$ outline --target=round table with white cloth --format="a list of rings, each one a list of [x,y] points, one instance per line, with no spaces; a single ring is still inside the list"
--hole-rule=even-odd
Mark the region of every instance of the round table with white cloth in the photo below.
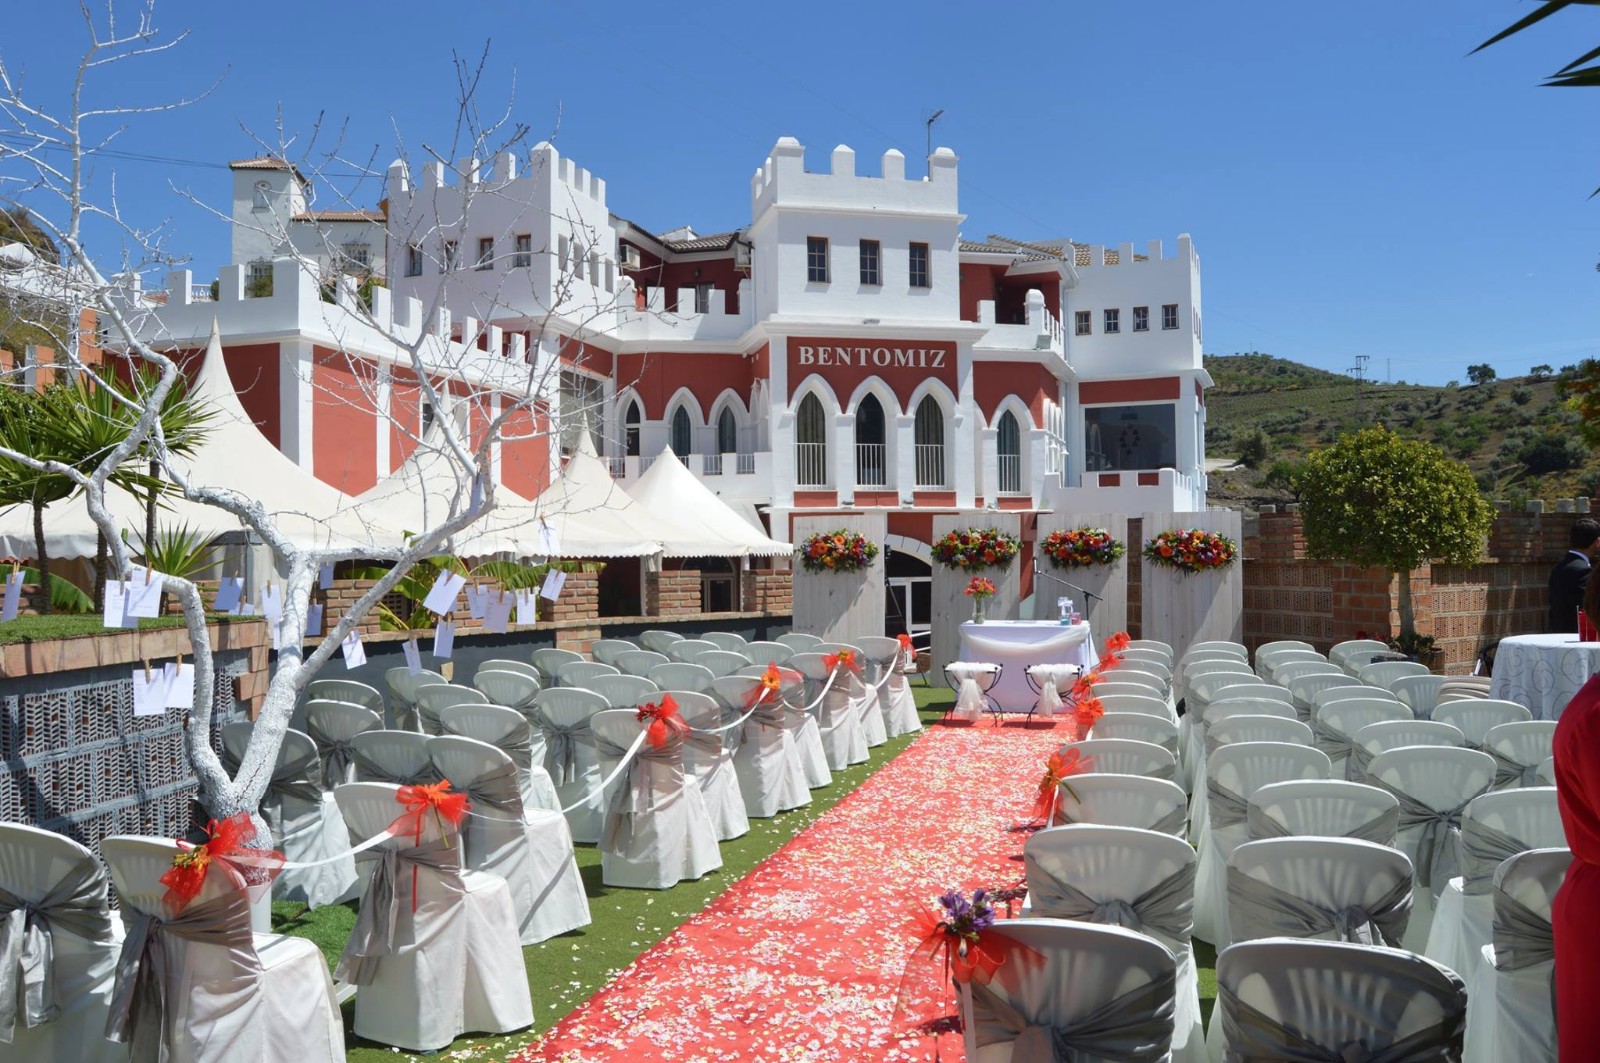
[[[1038,696],[1027,681],[1027,667],[1044,663],[1073,665],[1081,669],[1090,669],[1098,660],[1089,623],[1062,625],[1057,621],[1013,621],[989,621],[982,624],[967,622],[960,625],[962,660],[992,662],[1003,666],[1002,675],[988,694],[1005,711],[1028,712]]]
[[[1553,720],[1559,718],[1567,703],[1600,667],[1600,642],[1579,642],[1576,633],[1511,636],[1501,640],[1496,651],[1490,693],[1490,698],[1510,700],[1528,707],[1536,719]]]

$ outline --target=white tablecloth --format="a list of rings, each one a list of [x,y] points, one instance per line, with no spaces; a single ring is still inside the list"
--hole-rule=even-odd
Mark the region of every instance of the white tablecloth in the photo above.
[[[989,694],[1003,710],[1025,712],[1029,710],[1038,696],[1027,683],[1026,667],[1039,663],[1066,663],[1087,669],[1098,661],[1089,625],[1085,623],[1064,626],[1054,621],[1020,621],[990,621],[980,625],[969,622],[960,624],[962,660],[991,662],[1003,665],[1002,675]]]
[[[1515,701],[1529,708],[1535,719],[1557,720],[1570,699],[1600,668],[1600,642],[1580,643],[1576,634],[1542,634],[1509,637],[1501,641],[1496,652],[1490,697]]]

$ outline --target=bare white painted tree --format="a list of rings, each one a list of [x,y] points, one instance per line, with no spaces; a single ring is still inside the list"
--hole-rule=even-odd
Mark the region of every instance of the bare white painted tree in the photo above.
[[[158,411],[180,379],[179,355],[204,344],[193,328],[172,325],[194,291],[145,292],[132,278],[180,264],[163,246],[163,227],[123,210],[106,151],[139,116],[184,105],[107,103],[134,94],[138,61],[166,62],[185,34],[160,34],[148,3],[124,20],[112,0],[100,11],[83,10],[88,45],[64,99],[29,92],[11,55],[0,54],[0,197],[38,225],[61,250],[60,262],[37,264],[53,305],[94,310],[109,359],[88,365],[70,328],[55,340],[67,368],[101,382],[121,364],[157,369],[155,385],[127,399],[132,430],[88,472],[1,447],[0,457],[72,479],[111,550],[113,571],[128,579],[134,563],[110,501],[109,478],[135,454],[150,454],[183,499],[228,513],[269,548],[284,583],[282,646],[242,765],[230,778],[209,744],[215,667],[201,592],[191,580],[167,576],[165,590],[181,603],[194,653],[197,692],[187,725],[188,746],[203,805],[216,817],[255,810],[265,792],[291,713],[312,679],[366,615],[419,560],[460,548],[503,505],[494,465],[505,446],[541,436],[551,439],[600,415],[593,390],[561,386],[563,352],[581,351],[583,337],[611,327],[621,303],[632,304],[631,286],[601,264],[591,203],[527,201],[528,180],[517,182],[516,164],[557,164],[553,150],[526,147],[527,131],[505,115],[483,122],[476,101],[484,62],[457,62],[459,97],[455,126],[443,147],[424,143],[417,153],[424,179],[413,184],[410,167],[398,161],[381,176],[350,162],[338,143],[290,156],[288,132],[264,145],[263,158],[295,175],[297,196],[344,188],[339,216],[314,202],[288,212],[265,210],[254,224],[268,245],[277,283],[309,277],[322,292],[321,323],[352,384],[318,398],[377,412],[447,485],[432,495],[422,526],[374,545],[308,541],[294,532],[318,515],[270,510],[251,494],[247,469],[236,484],[198,483],[166,448]],[[307,606],[322,565],[354,557],[392,563],[387,572],[304,653]],[[371,279],[344,236],[353,228],[385,240],[382,221],[361,225],[351,198],[374,190],[381,179],[388,212],[389,277],[406,279],[398,299]],[[224,302],[247,295],[243,267],[223,271]],[[122,245],[115,271],[107,271],[88,248],[90,232],[99,247]],[[494,238],[467,249],[467,219]],[[319,171],[356,171],[356,180],[318,180]],[[574,188],[565,169],[540,187]],[[492,161],[493,173],[480,174],[478,160]]]

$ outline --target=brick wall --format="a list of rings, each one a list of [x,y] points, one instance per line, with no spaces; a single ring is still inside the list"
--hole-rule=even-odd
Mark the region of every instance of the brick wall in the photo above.
[[[600,572],[568,572],[561,593],[553,603],[549,603],[548,618],[554,621],[563,621],[598,618],[599,612],[599,588]],[[546,618],[545,603],[541,602],[541,619]]]
[[[761,612],[787,614],[792,612],[793,594],[793,575],[791,570],[753,570],[745,574],[741,608],[746,612]]]
[[[681,569],[645,573],[645,613],[651,616],[680,616],[701,613],[701,574],[699,570]]]
[[[1126,622],[1129,635],[1135,639],[1142,638],[1142,561],[1143,537],[1142,518],[1129,517],[1127,524],[1127,599]]]

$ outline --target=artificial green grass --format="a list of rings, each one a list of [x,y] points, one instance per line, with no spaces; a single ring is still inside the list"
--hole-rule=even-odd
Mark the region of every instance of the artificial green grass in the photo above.
[[[122,629],[107,629],[100,614],[54,614],[46,616],[22,616],[0,624],[0,645],[85,637],[117,631]],[[186,627],[186,619],[180,615],[139,619],[139,630],[153,630]],[[253,618],[240,618],[224,615],[207,616],[207,623],[224,623],[239,619],[257,619]]]
[[[831,786],[812,791],[812,804],[767,820],[752,820],[749,834],[720,844],[723,868],[697,881],[680,883],[667,892],[606,887],[600,881],[600,854],[594,845],[576,845],[576,858],[591,905],[591,925],[523,950],[535,1009],[534,1026],[507,1036],[462,1038],[438,1054],[445,1059],[502,1060],[517,1052],[590,997],[623,968],[690,918],[910,745],[915,736],[899,737],[872,751],[869,762],[835,773]],[[313,940],[332,964],[336,961],[354,924],[354,905],[329,906],[310,911],[298,903],[273,903],[273,930]],[[349,1063],[379,1063],[417,1055],[355,1039],[350,1031],[353,1004],[345,1004]],[[954,702],[950,689],[912,684],[913,693],[925,725],[939,719]],[[1196,941],[1202,1015],[1208,1020],[1215,995],[1215,953],[1209,944]]]

